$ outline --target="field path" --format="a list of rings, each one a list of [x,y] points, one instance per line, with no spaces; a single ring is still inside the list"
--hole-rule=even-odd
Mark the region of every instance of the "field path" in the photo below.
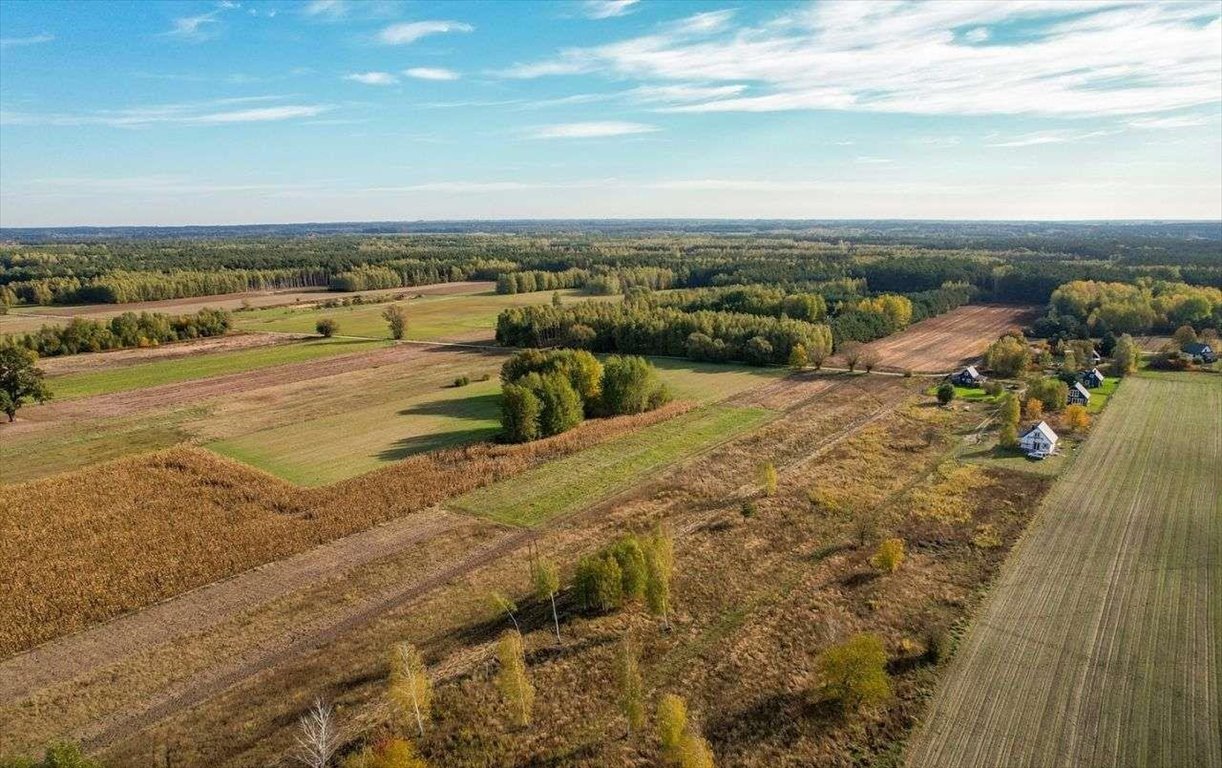
[[[991,599],[967,635],[910,748],[908,764],[914,768],[1032,768],[1118,766],[1219,768],[1222,764],[1220,681],[1222,677],[1222,422],[1222,381],[1199,374],[1167,379],[1127,378],[1071,467],[1046,498],[1036,521],[1011,555]]]

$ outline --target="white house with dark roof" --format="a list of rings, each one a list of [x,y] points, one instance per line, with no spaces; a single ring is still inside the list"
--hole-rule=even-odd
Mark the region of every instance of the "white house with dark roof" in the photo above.
[[[1042,458],[1054,452],[1059,438],[1046,422],[1041,421],[1019,437],[1019,447],[1030,456]]]
[[[1068,389],[1068,404],[1087,405],[1091,397],[1091,393],[1085,388],[1081,382],[1076,382]]]

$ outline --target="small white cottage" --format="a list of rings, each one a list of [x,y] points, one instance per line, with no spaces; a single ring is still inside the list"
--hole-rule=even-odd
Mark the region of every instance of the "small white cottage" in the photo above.
[[[1019,447],[1026,452],[1029,457],[1043,458],[1053,452],[1059,439],[1055,432],[1042,420],[1019,438]]]
[[[1067,400],[1069,404],[1083,405],[1087,405],[1091,397],[1091,393],[1085,388],[1081,382],[1076,382],[1069,388]]]

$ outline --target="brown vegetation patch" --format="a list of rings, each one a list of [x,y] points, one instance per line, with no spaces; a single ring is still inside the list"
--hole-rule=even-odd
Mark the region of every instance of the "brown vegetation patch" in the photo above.
[[[185,447],[114,462],[10,487],[0,500],[0,584],[0,656],[6,656],[46,640],[247,569],[427,507],[448,498],[519,473],[538,464],[677,415],[690,407],[680,402],[647,414],[588,422],[562,435],[524,445],[507,446],[482,443],[410,457],[388,468],[322,488],[302,489],[205,451]],[[66,543],[53,551],[44,545],[51,540]]]

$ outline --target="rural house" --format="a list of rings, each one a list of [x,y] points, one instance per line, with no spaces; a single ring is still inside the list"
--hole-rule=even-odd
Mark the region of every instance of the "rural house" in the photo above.
[[[1081,382],[1086,388],[1090,389],[1097,388],[1103,385],[1104,381],[1104,377],[1097,367],[1090,370],[1086,371],[1081,374]]]
[[[1102,357],[1098,350],[1092,349],[1091,355],[1091,359],[1092,363],[1097,364],[1102,362]]]
[[[984,381],[984,377],[980,374],[974,366],[969,366],[961,371],[952,375],[951,380],[953,384],[966,387],[971,387],[978,386]]]
[[[1043,421],[1041,421],[1025,433],[1019,439],[1019,446],[1029,456],[1042,458],[1051,454],[1054,450],[1059,438],[1053,430]]]
[[[1081,382],[1076,382],[1069,388],[1067,400],[1069,404],[1087,405],[1091,397],[1090,392],[1085,388]]]
[[[1201,342],[1196,342],[1185,345],[1182,349],[1183,353],[1197,362],[1208,363],[1212,363],[1217,360],[1216,353],[1210,344]]]

